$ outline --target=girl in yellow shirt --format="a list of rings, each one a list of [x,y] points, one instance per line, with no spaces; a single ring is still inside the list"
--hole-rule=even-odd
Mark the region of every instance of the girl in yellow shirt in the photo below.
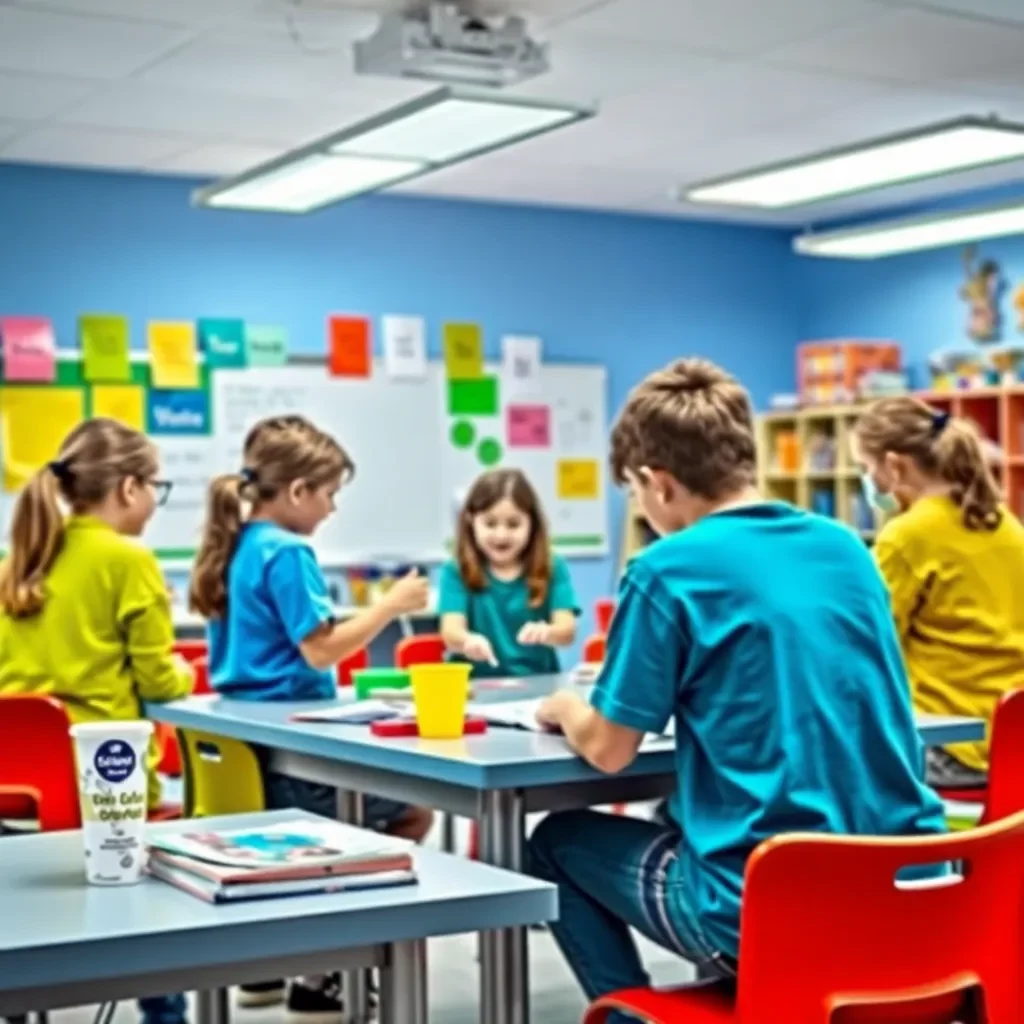
[[[916,707],[923,712],[991,718],[1002,694],[1024,684],[1024,525],[1004,507],[974,424],[933,410],[918,399],[902,397],[881,400],[867,409],[856,422],[853,439],[854,457],[862,466],[865,494],[880,511],[895,514],[880,531],[875,548],[878,564],[890,591]],[[947,789],[983,785],[988,768],[988,740],[928,752],[928,774],[930,783]]]

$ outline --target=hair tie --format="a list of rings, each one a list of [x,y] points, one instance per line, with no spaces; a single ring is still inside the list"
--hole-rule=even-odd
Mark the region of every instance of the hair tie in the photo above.
[[[52,474],[61,482],[67,482],[72,475],[68,461],[65,459],[60,459],[49,462],[47,467]]]
[[[938,437],[944,431],[948,424],[950,419],[950,414],[947,412],[935,412],[932,416],[932,429],[931,431],[932,437]]]
[[[258,479],[256,470],[247,466],[242,468],[239,474],[241,481],[243,485],[251,485],[256,483]]]

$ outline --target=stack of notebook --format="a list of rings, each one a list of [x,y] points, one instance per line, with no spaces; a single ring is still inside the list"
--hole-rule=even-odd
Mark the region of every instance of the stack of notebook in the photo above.
[[[376,888],[415,883],[416,877],[410,848],[405,842],[324,819],[300,818],[259,829],[212,830],[155,836],[150,842],[149,873],[209,903],[224,903],[252,899]]]

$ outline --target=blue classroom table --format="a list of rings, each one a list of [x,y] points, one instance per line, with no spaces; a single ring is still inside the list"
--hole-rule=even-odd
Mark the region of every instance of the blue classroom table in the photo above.
[[[415,853],[419,884],[369,891],[259,900],[216,907],[149,877],[136,886],[103,888],[86,884],[79,831],[5,837],[0,844],[0,1017],[169,992],[199,990],[198,1024],[224,1024],[227,1019],[227,985],[348,968],[381,968],[382,1024],[424,1024],[428,1018],[426,987],[426,938],[550,921],[557,916],[556,888],[518,874],[423,849]],[[280,811],[205,820],[204,827],[254,827],[297,818],[297,811]],[[151,826],[162,832],[195,829],[195,821]]]
[[[338,788],[342,820],[358,820],[358,803],[344,794],[371,794],[416,803],[479,821],[481,860],[494,866],[522,871],[526,814],[662,798],[675,789],[674,740],[646,745],[632,765],[618,776],[603,775],[576,756],[560,736],[492,727],[487,734],[448,741],[377,738],[364,726],[293,722],[290,718],[299,710],[330,706],[325,704],[256,703],[204,696],[163,705],[147,705],[146,714],[154,720],[267,747],[273,770]],[[485,934],[480,962],[482,1019],[493,1024],[529,1024],[526,934],[522,929]],[[918,716],[919,730],[926,745],[941,745],[984,738],[984,724],[979,720],[923,716]],[[522,679],[477,692],[474,701],[523,700],[574,685],[568,674]],[[352,698],[343,691],[340,703]]]

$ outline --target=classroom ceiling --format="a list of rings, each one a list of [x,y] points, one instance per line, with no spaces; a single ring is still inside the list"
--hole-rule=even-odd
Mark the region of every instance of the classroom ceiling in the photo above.
[[[1024,162],[783,213],[756,215],[689,208],[671,198],[673,187],[965,114],[991,114],[1024,123],[1024,0],[509,0],[478,0],[479,10],[524,12],[535,35],[552,42],[552,72],[516,88],[525,94],[600,104],[599,118],[431,175],[401,188],[412,193],[676,215],[724,216],[803,225],[980,186],[1024,180]],[[0,0],[0,160],[205,176],[230,174],[428,90],[428,84],[353,74],[350,44],[373,29],[379,10],[404,6],[396,0]]]

